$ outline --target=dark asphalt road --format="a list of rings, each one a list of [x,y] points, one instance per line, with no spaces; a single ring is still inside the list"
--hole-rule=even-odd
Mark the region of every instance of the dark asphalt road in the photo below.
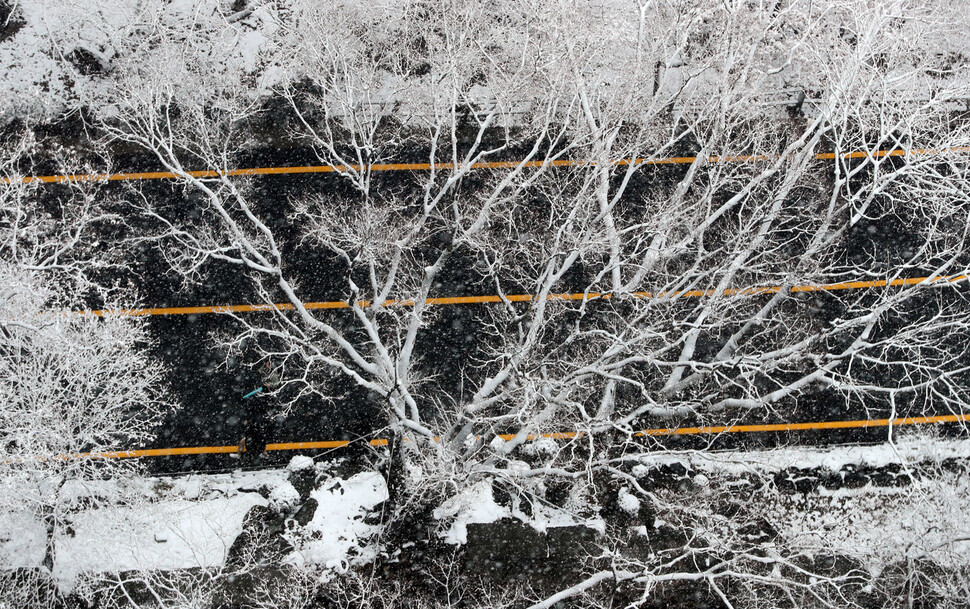
[[[217,315],[153,317],[148,322],[155,344],[152,351],[162,365],[173,404],[150,447],[164,447],[236,444],[243,433],[243,396],[260,385],[254,354],[228,360],[217,344],[218,337],[239,329],[230,317]],[[351,194],[338,175],[316,174],[253,178],[254,197],[259,203],[261,215],[296,255],[290,256],[288,272],[299,279],[302,296],[308,300],[345,300],[343,271],[335,259],[322,251],[298,244],[297,228],[286,218],[292,196],[313,191],[336,195]],[[200,282],[186,285],[169,270],[158,251],[143,247],[124,275],[141,293],[143,306],[183,306],[258,302],[246,277],[236,268],[213,262],[205,266]],[[301,400],[288,416],[272,420],[269,433],[271,442],[347,440],[370,436],[382,425],[377,408],[360,389],[345,384],[329,388],[336,399],[331,402],[309,398]],[[840,430],[732,435],[717,438],[681,436],[650,440],[655,447],[720,449],[765,447],[793,443],[814,445],[844,443],[877,443],[885,440],[885,429],[861,430]],[[430,330],[438,352],[426,362],[448,385],[457,386],[469,352],[466,346],[481,326],[483,305],[447,306]],[[846,244],[847,263],[856,258],[891,258],[893,252],[917,244],[900,222],[884,218],[877,225],[863,221],[853,228]],[[802,398],[791,408],[791,420],[839,420],[870,418],[877,415],[828,392]],[[485,293],[470,262],[458,258],[443,278],[438,295],[457,296]],[[238,467],[239,462],[224,455],[151,458],[149,467],[156,472]],[[315,160],[308,150],[295,147],[253,154],[240,160],[240,166],[304,164]],[[144,185],[148,194],[182,207],[189,213],[195,204],[176,184],[164,181]],[[630,184],[633,191],[674,177],[682,167],[653,168]],[[121,171],[157,169],[150,157],[131,157],[117,166]],[[255,397],[271,414],[276,407],[274,397],[262,395]],[[406,176],[383,175],[387,187],[399,187]],[[270,462],[284,463],[293,453],[271,453]],[[419,151],[400,160],[421,160],[423,152]],[[960,426],[947,426],[949,433],[961,433]],[[333,310],[326,315],[340,316],[348,313]],[[746,419],[746,423],[779,422]],[[838,316],[837,308],[823,314]]]

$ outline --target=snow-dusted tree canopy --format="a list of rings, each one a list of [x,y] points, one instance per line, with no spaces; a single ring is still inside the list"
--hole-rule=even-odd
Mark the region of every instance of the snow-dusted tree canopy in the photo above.
[[[660,449],[636,434],[641,429],[681,425],[963,413],[968,403],[970,312],[966,300],[970,70],[970,6],[962,1],[764,0],[596,0],[337,2],[295,0],[54,2],[21,0],[0,4],[0,113],[9,126],[5,144],[2,239],[3,390],[16,398],[0,417],[5,440],[26,426],[42,432],[9,448],[32,456],[81,452],[144,438],[160,383],[147,358],[142,326],[122,317],[47,316],[49,310],[129,306],[138,296],[118,281],[126,264],[150,248],[185,285],[205,283],[214,264],[231,273],[257,303],[287,305],[261,315],[240,315],[222,340],[229,356],[268,362],[281,382],[266,392],[292,415],[310,398],[376,413],[372,431],[392,438],[383,467],[390,495],[383,514],[392,538],[421,515],[459,523],[465,501],[489,502],[493,487],[508,496],[508,517],[534,518],[556,487],[576,522],[595,519],[607,487],[617,510],[689,531],[680,544],[631,556],[616,548],[636,543],[611,523],[601,527],[603,541],[574,580],[494,597],[489,602],[639,606],[659,587],[701,582],[721,606],[835,606],[859,602],[866,564],[826,571],[803,559],[801,542],[765,544],[718,510],[730,498],[730,484],[695,484],[702,500],[658,493],[640,483],[643,459]],[[268,151],[332,170],[298,185],[232,174]],[[171,172],[169,181],[20,183],[23,174],[111,172],[131,166]],[[63,122],[80,127],[58,137],[65,148],[38,148],[33,133]],[[458,309],[436,305],[434,298],[498,294],[496,303]],[[810,290],[806,286],[930,278],[889,288]],[[571,438],[533,442],[537,434],[580,432]],[[307,306],[319,300],[346,302],[342,311]],[[423,170],[387,171],[394,163],[422,163]]]
[[[0,192],[0,397],[0,465],[3,469],[0,489],[0,525],[9,553],[0,563],[5,572],[32,564],[32,556],[48,570],[55,565],[58,536],[64,534],[69,513],[77,508],[79,489],[94,480],[123,475],[133,469],[131,463],[82,458],[87,454],[123,449],[149,439],[159,408],[159,373],[144,350],[147,339],[143,324],[129,318],[81,316],[68,311],[84,306],[86,294],[97,293],[108,302],[118,302],[125,294],[93,282],[90,273],[111,264],[98,254],[97,229],[118,220],[98,203],[91,189],[82,185],[62,191],[57,198],[44,198],[30,185],[6,184]],[[12,129],[4,137],[0,166],[5,177],[16,177],[19,164],[39,150],[32,136]],[[0,579],[0,599],[17,606],[30,606],[44,579],[28,572],[19,577]]]

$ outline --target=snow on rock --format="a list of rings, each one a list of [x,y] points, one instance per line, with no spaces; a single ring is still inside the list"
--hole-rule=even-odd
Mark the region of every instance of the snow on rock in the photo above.
[[[554,455],[560,450],[560,446],[556,441],[551,438],[545,437],[541,437],[522,446],[522,450],[526,455],[546,456],[546,457]]]
[[[239,491],[250,492],[256,492],[262,487],[271,489],[287,480],[287,471],[280,469],[269,469],[265,470],[239,471],[230,474],[205,475],[207,490],[214,496],[230,496]]]
[[[317,475],[317,468],[315,462],[311,458],[304,456],[297,456],[292,458],[288,465],[288,474],[287,478],[289,482],[299,495],[299,500],[302,502],[309,498],[316,485]]]
[[[650,469],[647,465],[641,464],[637,464],[632,468],[631,472],[633,476],[637,478],[641,478],[645,477],[650,474]]]
[[[276,485],[270,492],[268,506],[273,512],[280,514],[285,514],[290,512],[300,504],[300,494],[290,482],[283,482]]]
[[[507,461],[506,470],[513,474],[524,474],[528,473],[532,469],[527,462],[519,460],[511,459]]]
[[[241,531],[243,518],[253,505],[265,505],[265,500],[256,493],[243,493],[232,497],[199,501],[176,500],[142,504],[131,507],[110,507],[81,512],[74,517],[72,527],[74,534],[55,538],[55,560],[53,575],[62,591],[67,592],[73,588],[78,576],[83,573],[100,573],[136,570],[163,570],[218,566],[224,563],[227,551]]]
[[[179,493],[187,499],[197,499],[201,497],[206,489],[205,478],[199,475],[190,475],[176,481],[173,486],[173,490]]]
[[[378,472],[362,472],[346,480],[335,480],[324,487],[313,491],[310,496],[319,503],[310,523],[289,538],[295,549],[288,560],[297,564],[313,563],[341,572],[352,562],[364,563],[372,560],[375,555],[374,548],[364,549],[361,542],[377,531],[378,527],[363,522],[365,515],[389,497],[384,478]]]
[[[67,504],[79,502],[89,503],[118,503],[128,497],[144,495],[150,489],[150,484],[146,479],[140,478],[93,480],[66,480],[63,484],[58,495],[61,501]]]
[[[823,447],[787,447],[769,450],[740,452],[727,456],[721,453],[705,453],[698,451],[680,454],[645,455],[640,458],[640,463],[632,469],[633,475],[639,477],[647,475],[652,467],[669,464],[680,463],[695,471],[702,471],[708,474],[741,475],[753,472],[770,473],[791,469],[825,469],[838,472],[845,465],[864,465],[872,467],[883,467],[892,463],[914,463],[922,461],[941,461],[947,458],[970,458],[970,440],[960,440],[928,437],[924,432],[912,431],[907,435],[901,435],[894,444]]]
[[[633,515],[637,515],[641,505],[640,500],[625,488],[621,488],[618,494],[618,504],[621,509],[628,514]]]
[[[294,456],[290,461],[288,465],[288,471],[293,472],[300,472],[315,469],[315,462],[311,457],[305,456]]]
[[[492,485],[490,480],[482,480],[447,500],[433,512],[434,517],[439,520],[454,518],[450,528],[443,535],[445,542],[451,544],[465,544],[467,540],[467,525],[474,523],[492,523],[502,518],[511,516],[509,509],[498,505],[494,500],[492,492]]]
[[[542,502],[537,502],[532,505],[532,514],[528,516],[519,510],[513,511],[496,503],[493,496],[491,481],[486,479],[478,482],[460,492],[446,501],[434,511],[433,516],[438,520],[452,520],[451,525],[441,536],[446,543],[461,545],[467,543],[467,528],[469,524],[487,524],[496,522],[504,518],[515,518],[530,526],[539,533],[544,533],[551,528],[574,526],[585,526],[601,532],[605,531],[605,523],[599,518],[581,520],[568,511]]]
[[[908,488],[876,488],[842,489],[805,496],[779,496],[777,502],[770,510],[769,519],[778,524],[780,534],[794,546],[809,554],[845,554],[866,561],[866,566],[874,571],[905,558],[915,559],[928,558],[942,565],[970,565],[970,526],[965,517],[970,491],[970,482],[958,474],[946,474],[943,479],[917,479]]]
[[[538,532],[542,533],[552,528],[575,526],[581,525],[594,530],[601,534],[605,533],[605,521],[598,517],[580,519],[568,510],[563,509],[537,501],[533,506],[533,515],[528,519],[527,523]]]

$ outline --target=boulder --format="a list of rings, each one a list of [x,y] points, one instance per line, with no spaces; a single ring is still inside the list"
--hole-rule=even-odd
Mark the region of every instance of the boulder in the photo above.
[[[310,457],[300,456],[295,456],[291,460],[288,466],[288,482],[297,492],[302,502],[307,500],[314,489],[316,484],[316,469],[314,461]]]

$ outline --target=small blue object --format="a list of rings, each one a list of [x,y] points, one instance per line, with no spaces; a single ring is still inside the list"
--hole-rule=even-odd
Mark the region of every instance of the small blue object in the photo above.
[[[251,397],[263,391],[263,387],[260,387],[255,390],[245,395],[244,395],[242,399],[246,399]]]

